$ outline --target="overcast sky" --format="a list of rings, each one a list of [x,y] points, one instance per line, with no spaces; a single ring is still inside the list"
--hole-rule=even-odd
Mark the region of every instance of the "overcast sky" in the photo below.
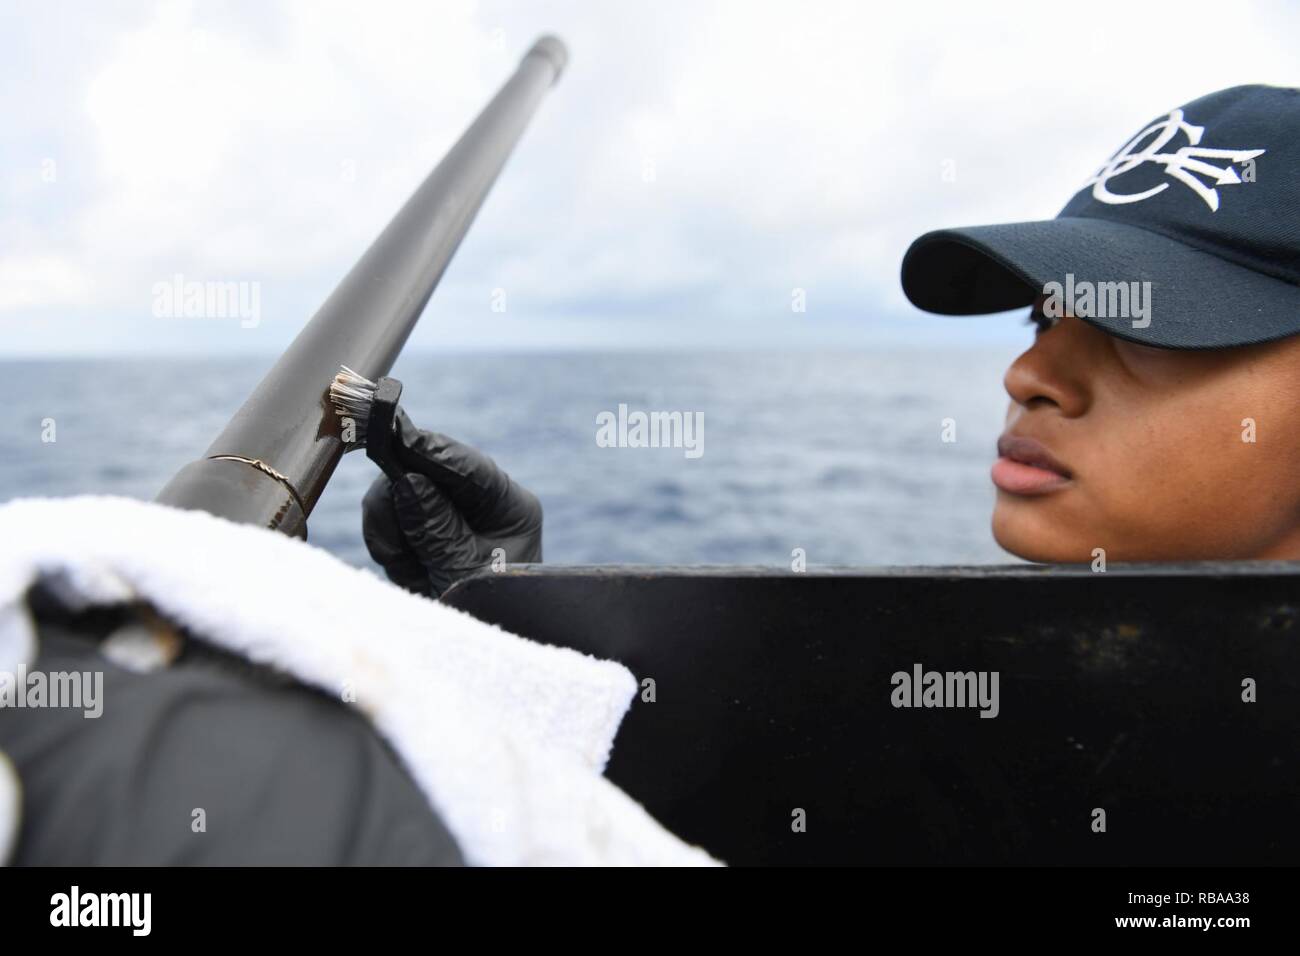
[[[412,338],[412,348],[841,347],[1004,340],[1028,334],[1013,318],[958,320],[922,317],[898,289],[898,267],[909,241],[932,227],[1052,217],[1093,170],[1144,124],[1172,107],[1222,87],[1251,82],[1300,86],[1300,4],[1243,2],[996,3],[666,2],[120,2],[0,0],[0,355],[280,351],[543,32],[556,32],[570,46],[570,67],[526,132]],[[155,317],[155,286],[180,273],[186,280],[258,283],[260,321]],[[791,311],[792,290],[806,290],[807,312]],[[505,290],[505,313],[492,311],[493,289]]]

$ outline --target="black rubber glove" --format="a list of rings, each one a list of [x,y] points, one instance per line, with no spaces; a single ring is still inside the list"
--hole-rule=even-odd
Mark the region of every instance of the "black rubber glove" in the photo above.
[[[363,538],[373,559],[380,564],[393,582],[409,590],[437,597],[459,578],[493,564],[494,556],[508,563],[542,561],[542,508],[536,496],[516,483],[488,457],[476,449],[441,434],[417,429],[401,410],[394,421],[407,474],[395,482],[382,475],[372,484],[363,501],[362,518]]]

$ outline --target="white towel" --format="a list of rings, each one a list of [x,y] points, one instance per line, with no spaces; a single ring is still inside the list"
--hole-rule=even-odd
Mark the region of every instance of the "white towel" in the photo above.
[[[54,585],[64,599],[86,607],[144,599],[166,617],[218,645],[354,703],[389,741],[459,844],[467,861],[478,865],[667,865],[715,863],[707,854],[667,833],[643,808],[602,776],[616,731],[636,691],[636,680],[623,665],[524,640],[439,603],[408,593],[295,538],[193,512],[121,498],[19,499],[0,508],[0,662],[34,659],[34,630],[23,596],[37,578]]]
[[[15,849],[19,830],[21,803],[21,791],[17,775],[12,763],[4,753],[0,751],[0,866],[6,865]]]

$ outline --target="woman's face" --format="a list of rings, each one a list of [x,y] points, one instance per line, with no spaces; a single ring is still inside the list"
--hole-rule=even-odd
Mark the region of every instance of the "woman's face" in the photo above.
[[[1100,547],[1108,561],[1300,558],[1300,336],[1269,344],[1214,351],[1179,351],[1150,348],[1118,339],[1069,315],[1059,321],[1041,320],[1034,344],[1009,367],[1004,382],[1012,401],[992,478],[999,489],[992,524],[1001,547],[1030,561],[1091,562]]]

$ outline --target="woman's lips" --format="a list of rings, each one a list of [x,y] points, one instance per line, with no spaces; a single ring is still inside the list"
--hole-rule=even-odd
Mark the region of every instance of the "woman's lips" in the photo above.
[[[1072,476],[1069,470],[1055,459],[1042,444],[1031,438],[1004,434],[999,440],[997,446],[999,457],[993,466],[991,476],[993,482],[1000,490],[1019,495],[1032,495],[1048,493],[1070,483]]]

